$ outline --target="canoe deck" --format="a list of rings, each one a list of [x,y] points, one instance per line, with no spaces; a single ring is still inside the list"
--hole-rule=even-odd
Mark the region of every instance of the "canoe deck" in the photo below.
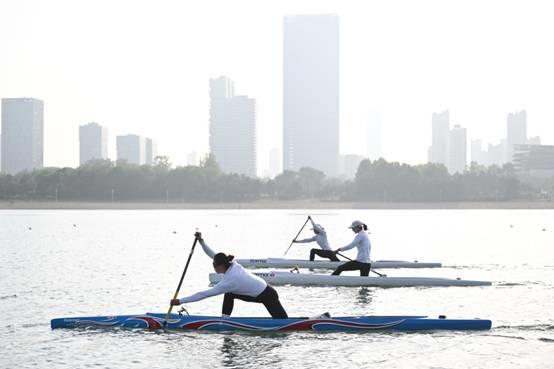
[[[431,287],[464,286],[490,286],[492,283],[488,281],[483,281],[456,279],[421,277],[376,277],[344,276],[346,275],[335,276],[327,274],[310,274],[270,271],[272,272],[255,272],[253,273],[273,285],[315,286],[347,286],[388,287],[408,287],[427,286]],[[223,278],[223,274],[209,273],[209,280],[211,284],[217,283]]]
[[[297,318],[277,319],[252,317],[224,318],[212,316],[183,316],[172,314],[166,325],[166,329],[173,330],[241,331],[262,332],[277,332],[313,330],[318,331],[351,331],[360,332],[383,331],[462,330],[487,330],[491,328],[491,321],[482,319],[446,319],[445,317],[431,318],[424,316],[357,316],[325,318],[325,319],[301,317]],[[62,318],[51,320],[51,328],[111,328],[118,327],[140,329],[162,329],[166,314],[158,313],[148,313],[143,315],[130,315]]]
[[[340,261],[318,260],[312,261],[301,259],[266,258],[268,259],[239,259],[236,261],[243,266],[249,268],[296,268],[329,269],[334,269],[347,261]],[[438,268],[442,267],[442,263],[434,262],[404,261],[399,260],[380,260],[376,261],[372,261],[371,264],[372,269],[386,269],[409,268]]]

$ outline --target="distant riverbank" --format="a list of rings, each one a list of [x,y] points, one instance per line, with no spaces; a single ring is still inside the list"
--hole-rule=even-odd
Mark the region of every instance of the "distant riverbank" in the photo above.
[[[0,202],[0,209],[105,209],[113,209],[117,210],[132,209],[228,209],[554,209],[554,202],[531,202],[527,201],[517,202],[338,202],[300,201],[259,201],[239,203],[235,202],[221,203],[181,203],[149,202],[81,202],[13,201],[9,202],[5,201]]]

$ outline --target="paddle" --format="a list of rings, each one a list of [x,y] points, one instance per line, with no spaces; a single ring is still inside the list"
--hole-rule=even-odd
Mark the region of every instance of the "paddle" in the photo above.
[[[386,275],[375,271],[376,270],[370,269],[370,271],[380,276],[381,277],[386,277]],[[348,260],[349,261],[351,261],[354,260],[344,255],[339,252],[337,252],[338,255]]]
[[[308,222],[311,218],[311,216],[308,216],[305,222],[296,235],[283,255],[283,257],[287,254],[294,242],[300,234]]]
[[[187,261],[179,282],[173,298],[173,299],[177,299],[180,289],[188,268],[196,245],[198,241],[198,237],[196,237],[196,232],[195,235],[195,239],[191,248]],[[173,304],[170,304],[170,306],[164,320],[163,326],[164,330],[166,326],[172,310],[173,308]]]

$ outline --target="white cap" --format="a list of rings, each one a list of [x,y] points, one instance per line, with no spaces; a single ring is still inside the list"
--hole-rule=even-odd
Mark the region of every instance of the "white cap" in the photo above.
[[[313,230],[315,229],[320,230],[324,230],[324,228],[319,224],[315,224],[314,227],[310,228]]]
[[[347,227],[351,229],[354,228],[358,227],[363,226],[363,223],[361,221],[357,220],[356,220],[352,222],[351,226]]]

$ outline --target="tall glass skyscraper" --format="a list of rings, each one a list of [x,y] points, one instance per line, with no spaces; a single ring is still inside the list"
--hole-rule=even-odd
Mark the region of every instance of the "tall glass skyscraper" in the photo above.
[[[34,169],[39,169],[43,167],[44,125],[44,105],[42,100],[31,98],[4,98],[2,101],[2,143],[1,147],[2,153],[1,158],[2,162],[1,169],[4,173],[14,174],[23,171],[30,171]]]
[[[251,177],[257,177],[257,152],[256,107],[256,100],[247,96],[239,96],[234,94],[234,83],[228,78],[223,76],[215,79],[210,79],[210,150],[223,172],[241,174]]]
[[[339,152],[339,19],[337,15],[297,15],[284,17],[283,102],[283,166],[285,170],[295,170],[307,166],[323,171],[326,175],[335,176],[338,170]]]

